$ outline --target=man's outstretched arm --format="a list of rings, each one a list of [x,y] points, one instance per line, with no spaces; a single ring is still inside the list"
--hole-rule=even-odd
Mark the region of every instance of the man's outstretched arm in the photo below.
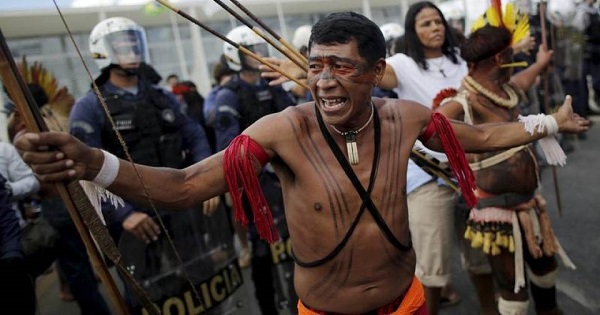
[[[519,122],[495,123],[490,123],[472,126],[458,121],[451,121],[453,129],[461,144],[465,152],[477,153],[500,150],[527,144],[544,137],[548,134],[548,128],[542,128],[541,132],[536,131],[532,134],[525,130],[525,123]],[[556,122],[557,131],[563,133],[580,133],[588,130],[589,121],[573,113],[571,105],[571,97],[567,96],[566,100],[557,113],[548,116],[553,116]],[[428,148],[438,151],[444,151],[439,137],[435,136],[428,140],[425,144]]]
[[[182,170],[151,167],[136,164],[135,169],[131,163],[123,160],[118,160],[118,174],[112,183],[107,188],[114,193],[137,204],[147,206],[149,202],[137,174],[136,169],[143,181],[148,195],[158,208],[175,209],[188,209],[192,206],[210,198],[224,193],[226,189],[222,165],[222,152]],[[17,138],[16,146],[22,156],[24,161],[31,166],[42,182],[52,182],[77,179],[94,180],[102,167],[105,159],[104,153],[99,149],[89,147],[67,133],[51,132],[37,134],[29,133]]]

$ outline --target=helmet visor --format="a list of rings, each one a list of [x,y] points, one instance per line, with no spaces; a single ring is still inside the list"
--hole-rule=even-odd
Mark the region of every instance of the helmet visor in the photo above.
[[[243,46],[252,52],[260,57],[269,57],[269,51],[268,46],[265,42],[260,44],[258,44],[247,46]],[[249,56],[242,56],[244,61],[242,65],[244,69],[249,70],[257,70],[260,62]],[[240,54],[244,54],[240,52]]]
[[[246,48],[259,56],[264,57],[268,57],[269,55],[269,51],[267,43],[261,43],[259,44],[251,45],[249,46],[245,46]]]
[[[111,63],[121,65],[134,64],[143,62],[147,63],[147,50],[146,43],[143,32],[136,30],[126,30],[107,34],[105,38],[108,55],[107,57],[111,60]]]

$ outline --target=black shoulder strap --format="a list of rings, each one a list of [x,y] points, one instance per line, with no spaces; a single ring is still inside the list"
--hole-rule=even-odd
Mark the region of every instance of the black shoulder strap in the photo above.
[[[340,243],[327,255],[324,258],[309,262],[304,262],[300,261],[293,255],[294,259],[299,266],[307,268],[319,266],[335,258],[343,248],[353,233],[365,209],[369,210],[375,221],[386,237],[394,246],[403,251],[407,251],[411,249],[413,245],[405,246],[398,241],[386,224],[370,197],[373,189],[377,173],[380,155],[380,120],[375,105],[373,109],[375,112],[374,117],[375,137],[374,146],[375,148],[373,162],[368,188],[365,190],[352,168],[326,127],[319,111],[315,104],[315,109],[318,123],[321,131],[330,148],[346,174],[363,200],[359,211],[348,231]]]
[[[380,139],[381,135],[379,115],[375,106],[372,108],[375,112],[374,118],[375,136],[374,142],[375,148],[373,163],[368,192],[364,188],[348,162],[345,158],[341,150],[331,135],[326,128],[319,112],[315,104],[315,109],[317,112],[317,117],[321,131],[337,159],[359,194],[363,200],[363,205],[365,205],[388,240],[396,247],[401,250],[406,251],[411,249],[413,245],[406,246],[400,243],[393,234],[387,225],[370,197],[370,196],[375,179],[380,155]]]

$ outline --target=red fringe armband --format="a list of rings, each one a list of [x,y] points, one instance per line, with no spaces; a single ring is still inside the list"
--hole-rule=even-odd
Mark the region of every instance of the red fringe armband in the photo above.
[[[246,135],[241,135],[234,138],[224,153],[223,166],[225,177],[233,203],[234,211],[234,218],[244,225],[248,225],[248,220],[245,214],[243,206],[242,197],[246,196],[254,216],[254,223],[260,238],[270,243],[279,240],[279,235],[274,223],[271,211],[261,188],[258,178],[255,174],[254,161],[258,162],[262,167],[269,161],[269,157],[262,147],[256,142]]]
[[[448,88],[441,90],[435,97],[432,103],[432,110],[434,110],[441,106],[441,102],[446,99],[452,97],[456,96],[458,92],[456,89],[452,88]]]
[[[439,113],[433,113],[431,121],[424,132],[418,139],[425,143],[432,137],[435,132],[437,132],[452,171],[454,176],[457,180],[461,189],[462,194],[465,200],[470,207],[474,207],[477,203],[477,199],[474,192],[476,188],[475,179],[474,175],[469,165],[464,152],[453,130],[452,126],[446,117]]]
[[[419,140],[424,144],[435,134],[436,128],[434,122],[433,124],[433,120],[431,120],[429,124],[427,126],[424,132],[419,136],[418,140]]]

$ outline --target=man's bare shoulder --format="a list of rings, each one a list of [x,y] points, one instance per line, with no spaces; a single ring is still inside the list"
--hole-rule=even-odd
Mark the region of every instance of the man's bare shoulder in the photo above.
[[[401,99],[381,98],[374,98],[375,103],[377,104],[382,118],[393,118],[400,117],[404,121],[419,121],[428,120],[431,115],[431,111],[424,105],[414,101]]]
[[[297,133],[307,121],[314,121],[315,112],[314,107],[314,103],[312,102],[288,107],[280,112],[268,115],[263,117],[246,129],[243,133],[248,135],[263,145],[267,146],[287,141]]]
[[[307,102],[294,106],[290,106],[286,108],[282,111],[276,114],[277,121],[285,122],[287,124],[293,127],[303,123],[309,120],[314,120],[316,112],[314,102]]]
[[[310,116],[315,116],[315,102],[313,101],[309,101],[311,102],[307,102],[293,106],[287,107],[284,111],[284,112],[288,112],[289,115]]]

